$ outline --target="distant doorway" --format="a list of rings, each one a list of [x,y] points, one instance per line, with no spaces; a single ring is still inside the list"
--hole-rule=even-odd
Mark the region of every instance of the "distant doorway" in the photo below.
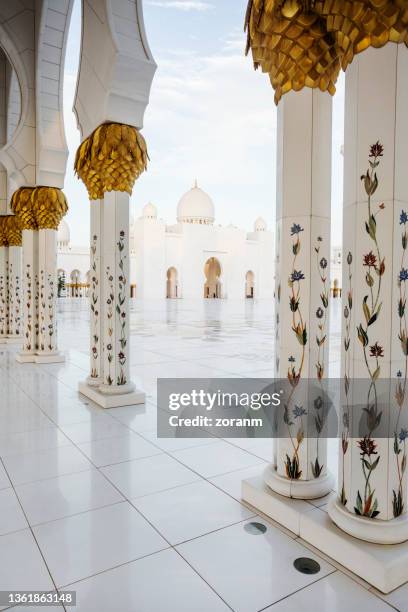
[[[71,297],[80,297],[81,290],[80,285],[81,279],[81,275],[80,270],[76,269],[71,272],[70,276],[71,284]]]
[[[220,280],[221,276],[221,267],[220,263],[217,258],[211,256],[206,262],[204,267],[204,271],[206,279],[204,286],[204,297],[210,299],[216,299],[222,297],[222,284]]]
[[[255,298],[254,297],[254,284],[255,280],[254,278],[254,274],[251,270],[246,273],[245,282],[245,297],[251,299]]]
[[[173,299],[178,298],[178,274],[176,268],[170,267],[167,271],[166,291],[166,295],[167,299]]]

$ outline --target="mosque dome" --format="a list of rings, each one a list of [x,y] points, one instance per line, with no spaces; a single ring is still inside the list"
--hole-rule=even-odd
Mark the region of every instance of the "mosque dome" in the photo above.
[[[142,216],[146,219],[157,219],[157,214],[158,214],[156,206],[153,203],[149,202],[144,206]]]
[[[193,187],[181,197],[177,207],[177,221],[183,223],[191,223],[211,225],[213,224],[215,215],[214,212],[214,204],[208,194],[198,187],[196,180]]]
[[[63,218],[60,223],[58,228],[57,239],[57,243],[58,247],[68,247],[70,242],[70,231],[69,226]]]
[[[262,231],[266,231],[267,229],[267,224],[265,220],[261,217],[259,217],[255,220],[254,227],[254,231],[257,232]]]

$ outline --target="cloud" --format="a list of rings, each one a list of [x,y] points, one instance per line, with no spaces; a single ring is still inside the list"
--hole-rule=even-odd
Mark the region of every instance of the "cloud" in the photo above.
[[[199,12],[207,11],[214,8],[213,4],[200,0],[149,0],[148,4],[151,6],[163,8],[167,8],[185,11],[201,11]]]
[[[272,224],[275,195],[275,175],[276,110],[273,100],[273,93],[267,76],[253,70],[251,59],[243,56],[242,32],[240,36],[241,45],[233,44],[239,37],[233,32],[215,53],[200,54],[188,53],[170,54],[166,48],[157,58],[158,70],[154,80],[143,132],[147,140],[151,161],[148,171],[137,183],[133,200],[136,205],[135,216],[148,198],[154,200],[161,214],[169,223],[174,221],[176,205],[181,195],[191,187],[196,176],[200,185],[215,201],[217,222],[228,223],[232,220],[236,224],[249,229],[257,215],[265,216]]]

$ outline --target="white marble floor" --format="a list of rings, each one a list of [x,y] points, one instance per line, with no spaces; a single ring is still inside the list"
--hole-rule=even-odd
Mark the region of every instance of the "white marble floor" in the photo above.
[[[274,335],[271,305],[251,302],[205,301],[194,303],[179,301],[132,305],[132,378],[149,393],[144,406],[102,410],[77,395],[77,385],[88,373],[88,314],[85,300],[59,301],[59,343],[66,356],[66,364],[46,365],[16,364],[14,347],[0,344],[0,590],[17,589],[51,590],[66,587],[77,592],[77,610],[84,612],[221,612],[293,611],[339,612],[353,607],[361,612],[379,612],[393,609],[408,612],[408,586],[402,587],[385,598],[294,537],[240,503],[240,480],[260,472],[272,453],[270,440],[166,440],[156,438],[156,379],[160,376],[273,376]],[[331,376],[339,374],[339,301],[333,304]],[[294,570],[293,560],[306,555],[320,561],[320,573],[306,576]],[[264,524],[267,532],[254,534],[245,525],[254,521]],[[336,464],[336,441],[330,444],[331,465]]]

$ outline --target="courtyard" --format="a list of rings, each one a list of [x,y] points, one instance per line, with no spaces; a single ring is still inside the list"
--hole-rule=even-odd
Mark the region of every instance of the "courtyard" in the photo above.
[[[86,299],[59,299],[58,304],[59,345],[66,357],[65,363],[45,365],[16,363],[13,345],[0,347],[0,374],[3,399],[0,410],[0,554],[2,561],[0,591],[19,589],[23,578],[26,589],[76,591],[77,610],[89,612],[116,611],[222,612],[293,611],[299,609],[335,612],[353,607],[362,611],[408,610],[406,585],[384,596],[291,533],[241,502],[241,480],[261,473],[271,458],[271,439],[159,439],[156,434],[156,381],[158,377],[272,377],[274,373],[274,342],[273,307],[270,302],[222,300],[131,302],[131,373],[138,386],[147,392],[146,404],[103,410],[77,393],[78,383],[86,377],[89,365],[89,313]],[[341,300],[332,300],[330,376],[339,376]],[[304,557],[318,561],[321,569],[315,574],[300,574],[293,566],[294,559]],[[337,440],[329,440],[329,469],[337,474]],[[328,497],[306,503],[326,511]]]

